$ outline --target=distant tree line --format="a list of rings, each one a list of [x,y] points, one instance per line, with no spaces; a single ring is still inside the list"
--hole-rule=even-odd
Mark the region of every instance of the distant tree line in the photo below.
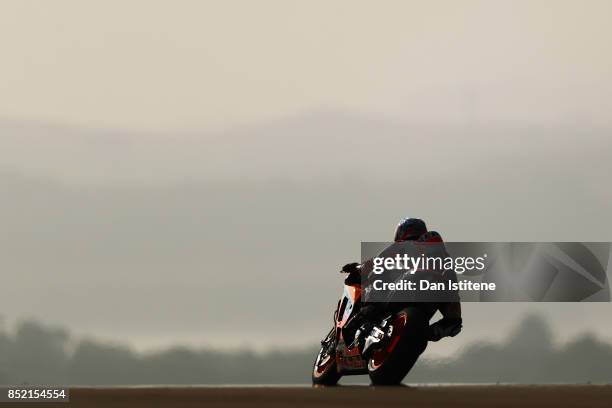
[[[317,348],[256,353],[248,351],[226,352],[205,349],[197,350],[184,347],[176,347],[153,353],[138,353],[125,346],[108,344],[92,340],[73,340],[66,330],[47,326],[34,321],[19,323],[13,332],[0,332],[0,384],[132,385],[145,384],[297,384],[310,382],[310,370]],[[560,348],[554,346],[551,332],[545,321],[536,317],[528,317],[503,344],[481,343],[472,345],[453,358],[441,360],[422,359],[408,376],[405,382],[483,382],[552,383],[560,382],[581,383],[612,383],[612,346],[590,335],[585,335]]]

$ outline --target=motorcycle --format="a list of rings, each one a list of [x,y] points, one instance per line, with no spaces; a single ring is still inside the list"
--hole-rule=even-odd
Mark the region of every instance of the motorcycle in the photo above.
[[[429,320],[437,310],[429,303],[391,303],[387,305],[384,316],[377,321],[369,333],[366,333],[364,350],[370,350],[364,358],[356,342],[351,340],[351,333],[347,333],[347,325],[355,319],[362,305],[362,289],[360,279],[348,277],[345,281],[343,293],[334,312],[334,323],[332,329],[321,342],[321,347],[314,363],[312,374],[312,385],[335,386],[343,375],[363,375],[368,374],[373,385],[399,385],[427,346],[427,331]]]

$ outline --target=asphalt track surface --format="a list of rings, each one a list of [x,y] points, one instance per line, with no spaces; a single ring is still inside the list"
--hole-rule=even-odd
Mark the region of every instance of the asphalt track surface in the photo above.
[[[145,407],[289,407],[293,408],[310,407],[455,407],[486,408],[517,407],[594,407],[612,407],[612,385],[556,385],[552,386],[522,385],[467,385],[463,386],[412,386],[390,387],[344,386],[329,388],[256,386],[248,387],[236,386],[214,387],[152,387],[118,388],[70,388],[70,402],[64,403],[0,403],[1,408],[6,406],[25,407],[126,407],[134,408]]]

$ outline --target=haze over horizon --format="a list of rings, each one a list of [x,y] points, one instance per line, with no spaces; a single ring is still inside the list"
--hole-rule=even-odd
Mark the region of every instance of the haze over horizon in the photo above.
[[[4,232],[0,253],[3,270],[10,271],[11,284],[2,291],[0,306],[9,323],[26,316],[68,327],[73,333],[128,343],[141,350],[181,343],[233,348],[247,345],[261,350],[277,346],[302,347],[314,343],[327,326],[340,288],[339,266],[359,257],[359,241],[388,240],[396,220],[407,215],[420,215],[447,240],[552,241],[610,241],[609,191],[603,187],[612,167],[606,132],[598,129],[582,130],[580,143],[574,142],[575,129],[529,126],[477,126],[411,125],[343,114],[317,113],[248,128],[170,140],[136,137],[131,133],[26,125],[8,127],[0,121],[0,189],[4,198],[0,206],[0,217]],[[610,304],[529,305],[525,304],[475,305],[466,305],[466,330],[460,338],[431,347],[430,353],[446,354],[482,338],[502,341],[509,328],[529,312],[539,311],[547,318],[563,342],[586,330],[612,340],[611,328],[601,324],[609,312]],[[406,170],[404,163],[414,141],[420,149]],[[585,160],[568,168],[578,152]]]

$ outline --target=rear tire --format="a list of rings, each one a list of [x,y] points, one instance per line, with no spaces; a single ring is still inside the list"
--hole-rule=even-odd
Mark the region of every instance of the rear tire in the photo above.
[[[426,336],[429,319],[425,312],[417,307],[407,307],[396,313],[392,319],[393,329],[390,344],[382,350],[376,352],[368,361],[368,373],[373,385],[399,385],[414,365],[419,357],[426,348],[428,340]]]

